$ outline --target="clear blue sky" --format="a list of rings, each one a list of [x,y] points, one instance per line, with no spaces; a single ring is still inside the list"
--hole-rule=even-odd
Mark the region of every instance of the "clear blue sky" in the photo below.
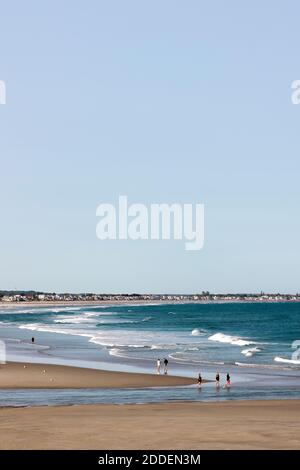
[[[170,0],[132,1],[17,1],[1,2],[0,54],[0,77],[7,85],[7,104],[0,106],[1,219],[0,226],[0,288],[37,289],[51,291],[143,292],[248,291],[299,291],[300,267],[299,235],[300,106],[291,105],[291,81],[300,78],[299,43],[300,4],[296,1],[184,1]],[[205,245],[201,252],[186,252],[182,242],[98,241],[95,234],[97,205],[102,202],[116,202],[119,194],[126,194],[131,202],[204,202],[206,211]]]

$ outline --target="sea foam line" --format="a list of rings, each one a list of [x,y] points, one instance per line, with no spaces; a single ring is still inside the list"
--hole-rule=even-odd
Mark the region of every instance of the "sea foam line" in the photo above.
[[[283,358],[276,356],[274,359],[275,362],[285,363],[289,364],[300,365],[300,360],[293,359],[289,359]]]

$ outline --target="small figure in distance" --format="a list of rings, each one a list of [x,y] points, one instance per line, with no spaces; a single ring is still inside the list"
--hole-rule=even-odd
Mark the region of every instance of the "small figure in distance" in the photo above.
[[[229,374],[230,373],[227,373],[226,378],[226,383],[224,387],[225,388],[229,389],[231,385],[231,378]]]
[[[33,343],[35,342],[35,338],[33,336],[31,339],[32,344]]]
[[[219,389],[220,387],[220,377],[219,372],[217,372],[216,377],[215,381],[216,379],[216,388]]]
[[[197,383],[198,383],[198,387],[201,388],[202,386],[202,381],[203,383],[201,373],[199,373]]]
[[[168,362],[169,362],[167,358],[165,358],[164,361],[164,374],[167,375],[168,371]]]
[[[156,364],[157,364],[157,373],[159,376],[160,372],[161,366],[161,361],[158,357]]]

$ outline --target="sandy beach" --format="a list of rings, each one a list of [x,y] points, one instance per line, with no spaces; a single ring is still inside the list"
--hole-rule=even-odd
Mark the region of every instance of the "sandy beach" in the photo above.
[[[95,405],[23,408],[19,409],[7,408],[0,409],[0,449],[7,449],[178,449],[300,449],[300,400],[288,401],[258,401],[215,403],[178,403],[139,405]]]
[[[187,385],[196,383],[196,379],[181,377],[151,374],[117,372],[66,366],[45,364],[21,363],[15,363],[11,362],[0,366],[0,388],[130,388],[164,386]]]
[[[174,402],[174,389],[170,389],[167,402],[153,404],[94,404],[66,406],[39,406],[16,408],[4,407],[0,409],[0,449],[166,449],[300,449],[300,400],[229,401],[223,402]],[[158,387],[196,384],[196,378],[190,378],[160,375],[155,374],[155,362],[149,374],[108,371],[50,364],[10,362],[0,365],[0,390],[10,395],[10,389],[119,388],[131,388]]]

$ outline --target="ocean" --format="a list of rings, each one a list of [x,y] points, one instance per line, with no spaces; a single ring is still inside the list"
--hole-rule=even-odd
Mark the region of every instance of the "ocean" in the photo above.
[[[21,307],[0,310],[0,338],[5,341],[7,360],[64,364],[113,370],[154,372],[156,359],[168,358],[170,374],[196,376],[200,371],[204,378],[213,379],[217,371],[221,373],[221,382],[227,371],[232,375],[232,386],[230,393],[217,395],[211,384],[207,384],[201,392],[194,395],[193,387],[183,387],[152,391],[113,391],[114,396],[121,402],[142,402],[152,400],[185,399],[192,400],[249,399],[261,395],[265,397],[300,398],[300,303],[227,303],[128,305],[45,307]],[[81,399],[85,392],[89,395],[91,400],[97,399],[101,402],[112,402],[112,395],[106,392],[66,391],[71,404]],[[23,390],[23,396],[51,395],[51,391],[29,393]],[[0,405],[5,399],[5,391],[0,392]],[[138,394],[140,400],[134,400]],[[31,343],[32,336],[36,342]]]

